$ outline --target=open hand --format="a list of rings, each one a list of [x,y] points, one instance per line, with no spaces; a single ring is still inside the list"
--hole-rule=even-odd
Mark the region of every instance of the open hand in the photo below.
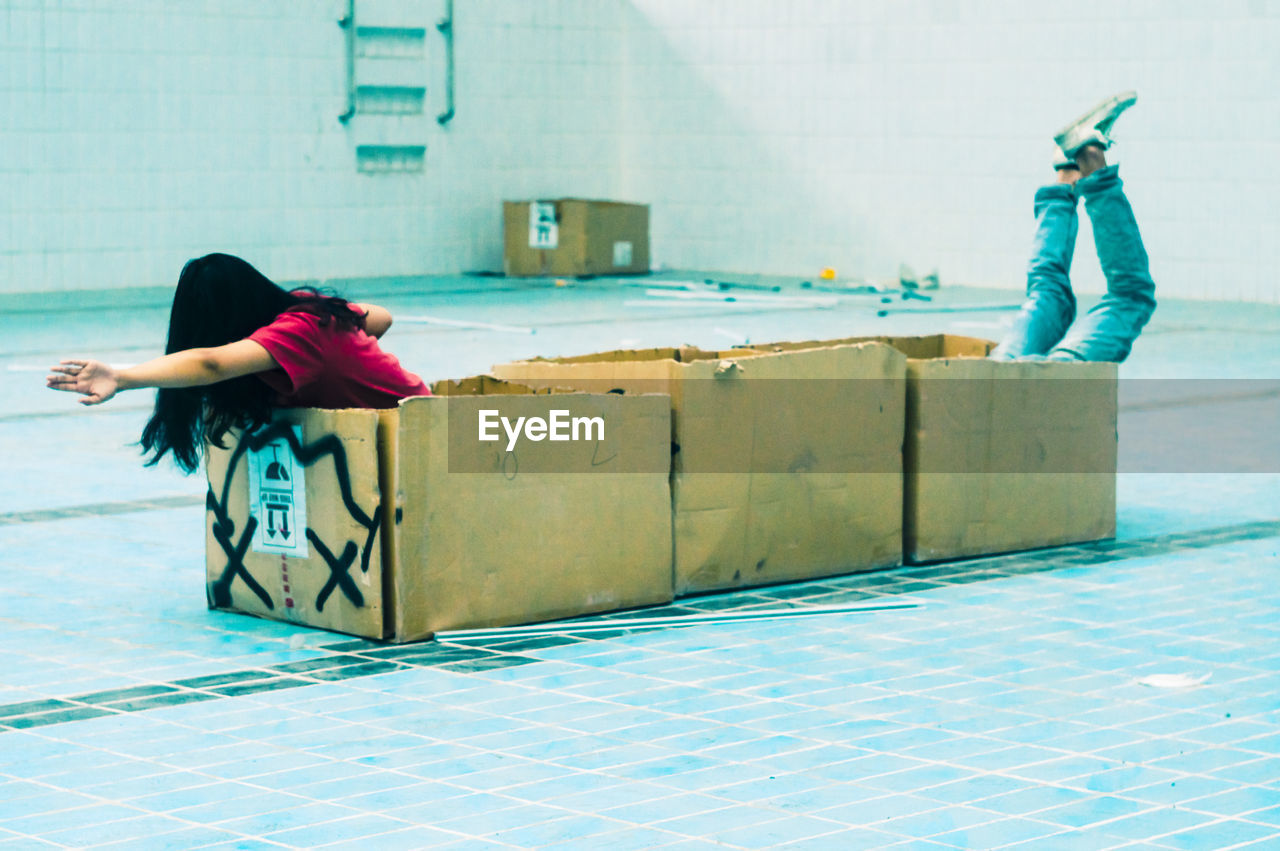
[[[105,402],[114,396],[118,389],[118,379],[116,370],[106,364],[93,360],[64,359],[57,365],[51,368],[53,373],[47,377],[47,386],[52,389],[79,393],[85,396],[80,402],[86,405],[95,405]]]

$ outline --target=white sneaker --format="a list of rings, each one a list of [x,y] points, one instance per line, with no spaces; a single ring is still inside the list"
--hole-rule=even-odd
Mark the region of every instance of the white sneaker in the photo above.
[[[1065,127],[1053,138],[1067,160],[1073,160],[1080,149],[1089,144],[1095,144],[1106,150],[1114,142],[1108,134],[1116,119],[1138,99],[1135,91],[1129,91],[1108,98]]]

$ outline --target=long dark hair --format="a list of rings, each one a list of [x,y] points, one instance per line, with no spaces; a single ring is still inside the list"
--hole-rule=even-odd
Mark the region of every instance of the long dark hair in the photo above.
[[[344,330],[363,329],[364,317],[342,299],[309,286],[286,292],[241,258],[216,252],[187,262],[179,277],[170,314],[166,354],[194,348],[215,347],[238,341],[269,324],[284,311],[301,310],[318,315],[323,326],[335,321]],[[154,452],[147,465],[155,465],[169,451],[176,464],[188,474],[199,467],[205,440],[223,448],[222,440],[229,429],[263,424],[270,421],[273,391],[254,374],[200,387],[157,390],[154,412],[143,430],[140,442],[144,454]]]

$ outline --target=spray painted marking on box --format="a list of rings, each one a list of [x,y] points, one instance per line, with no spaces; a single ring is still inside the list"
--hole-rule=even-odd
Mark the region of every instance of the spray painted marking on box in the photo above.
[[[530,203],[529,220],[529,247],[537,249],[554,249],[558,247],[558,224],[556,218],[555,204],[551,202],[545,202],[535,201]]]
[[[260,451],[270,444],[282,440],[286,442],[300,467],[312,466],[322,458],[331,458],[342,503],[352,518],[368,531],[363,547],[357,547],[354,541],[348,541],[341,556],[335,557],[310,528],[306,530],[306,537],[316,549],[330,571],[330,578],[317,597],[316,606],[319,612],[333,590],[340,589],[357,608],[364,605],[363,596],[348,574],[358,553],[360,570],[367,575],[381,522],[382,504],[376,505],[371,514],[366,513],[354,500],[345,451],[341,440],[335,434],[328,434],[308,445],[302,445],[299,428],[282,423],[274,423],[257,432],[244,434],[231,452],[220,496],[215,493],[211,482],[206,495],[206,508],[213,516],[211,534],[228,559],[221,576],[207,585],[208,599],[212,608],[228,608],[232,606],[232,585],[238,577],[268,610],[275,610],[275,605],[271,597],[245,566],[244,561],[258,527],[258,518],[249,512],[238,540],[233,540],[237,526],[229,515],[230,493],[241,458],[253,451]],[[397,523],[401,513],[397,508]]]
[[[308,556],[307,540],[303,532],[306,526],[305,474],[288,441],[281,439],[270,441],[258,449],[250,450],[248,456],[250,514],[258,519],[252,546],[253,551],[303,558]],[[293,425],[294,434],[301,443],[301,428]]]

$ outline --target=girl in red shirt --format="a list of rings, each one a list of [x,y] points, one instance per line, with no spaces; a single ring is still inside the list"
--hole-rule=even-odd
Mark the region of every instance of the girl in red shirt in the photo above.
[[[158,387],[155,409],[140,438],[144,453],[154,453],[146,464],[154,465],[169,451],[183,471],[197,470],[205,440],[220,446],[228,429],[266,424],[274,407],[391,408],[405,397],[430,394],[421,378],[403,369],[397,359],[379,347],[377,340],[391,326],[391,314],[383,308],[328,296],[309,286],[286,292],[241,258],[223,254],[211,254],[188,262],[181,271],[171,310],[165,356],[119,371],[94,359],[63,359],[46,379],[49,388],[84,394],[83,405],[101,404],[122,390]]]

